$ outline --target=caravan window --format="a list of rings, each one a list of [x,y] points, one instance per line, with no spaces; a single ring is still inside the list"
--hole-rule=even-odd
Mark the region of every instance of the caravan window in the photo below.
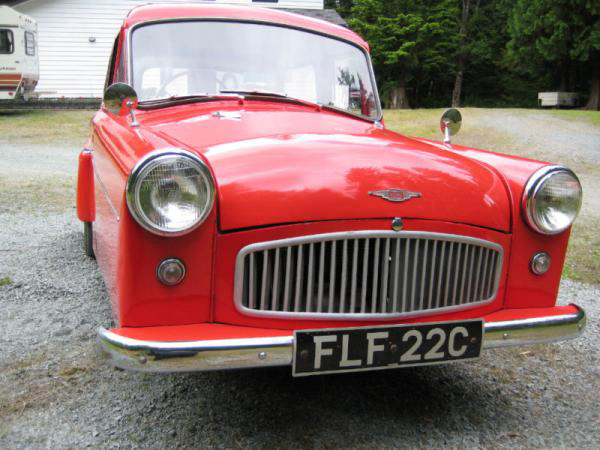
[[[11,30],[4,29],[0,29],[0,54],[9,54],[13,53],[14,49],[14,41],[13,34]]]
[[[25,32],[25,49],[26,55],[31,56],[35,56],[35,35],[31,32]]]

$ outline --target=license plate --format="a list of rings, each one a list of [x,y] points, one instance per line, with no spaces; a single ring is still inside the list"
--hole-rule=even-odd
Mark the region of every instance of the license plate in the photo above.
[[[373,370],[433,364],[478,358],[481,350],[483,331],[483,321],[479,319],[467,321],[368,327],[342,329],[310,330],[294,331],[293,376],[303,376],[332,373]]]

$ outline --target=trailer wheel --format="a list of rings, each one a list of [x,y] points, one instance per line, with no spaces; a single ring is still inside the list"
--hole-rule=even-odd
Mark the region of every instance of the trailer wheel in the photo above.
[[[87,257],[95,258],[93,247],[93,231],[92,222],[83,222],[84,226],[83,241],[84,252]]]

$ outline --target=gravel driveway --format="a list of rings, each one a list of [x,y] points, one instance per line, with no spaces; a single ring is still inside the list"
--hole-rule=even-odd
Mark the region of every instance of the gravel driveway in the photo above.
[[[169,375],[156,375],[117,371],[98,360],[95,348],[95,327],[111,323],[107,294],[94,261],[82,256],[81,228],[75,217],[73,189],[59,195],[59,186],[73,185],[78,147],[18,146],[0,140],[0,278],[9,277],[0,291],[0,448],[171,448],[175,447],[264,448],[385,448],[414,446],[468,448],[550,447],[597,448],[600,436],[600,290],[596,287],[563,280],[559,303],[577,302],[587,310],[589,319],[585,334],[577,340],[551,345],[488,351],[477,362],[390,371],[292,379],[289,368]],[[45,171],[48,166],[37,159],[37,154],[52,159],[52,178]]]

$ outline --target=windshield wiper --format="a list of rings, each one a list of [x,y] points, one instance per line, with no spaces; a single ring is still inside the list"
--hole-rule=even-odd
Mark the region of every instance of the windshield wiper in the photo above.
[[[173,96],[156,99],[144,100],[139,102],[139,106],[149,108],[163,106],[178,105],[188,103],[221,100],[240,99],[241,95],[237,94],[222,93],[216,94],[200,93],[198,94],[179,96]]]
[[[222,94],[235,94],[245,96],[245,95],[252,96],[264,96],[282,98],[289,98],[287,94],[272,91],[252,90],[220,90],[219,93]]]
[[[319,103],[312,102],[307,100],[301,99],[294,97],[290,97],[288,94],[268,91],[254,90],[223,90],[219,93],[224,94],[235,95],[251,97],[269,97],[275,99],[279,99],[293,103],[299,104],[316,108],[314,109],[320,110],[323,105]]]

